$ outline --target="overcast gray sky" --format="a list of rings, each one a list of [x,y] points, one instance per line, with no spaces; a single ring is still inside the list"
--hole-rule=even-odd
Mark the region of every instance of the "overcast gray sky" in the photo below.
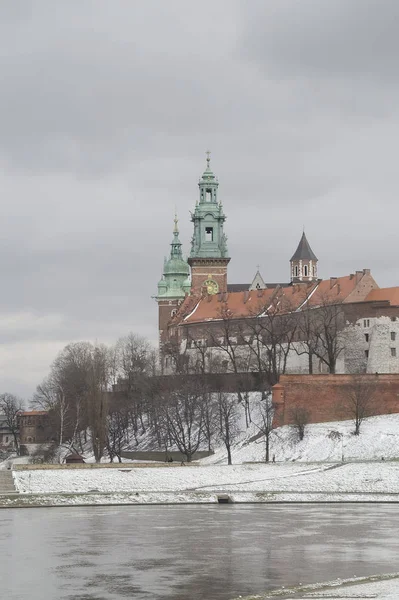
[[[381,287],[398,285],[399,91],[399,2],[395,0],[78,0],[3,0],[0,4],[0,161],[1,231],[0,358],[1,390],[29,396],[46,373],[57,352],[70,341],[86,340],[110,343],[131,331],[157,340],[157,311],[153,296],[172,235],[174,206],[178,210],[182,240],[187,252],[191,231],[189,212],[196,202],[198,179],[205,166],[205,149],[212,150],[212,165],[218,176],[227,219],[226,228],[231,259],[229,282],[250,282],[259,263],[265,280],[284,281],[289,277],[289,261],[304,228],[318,258],[320,277],[337,276],[368,267]]]

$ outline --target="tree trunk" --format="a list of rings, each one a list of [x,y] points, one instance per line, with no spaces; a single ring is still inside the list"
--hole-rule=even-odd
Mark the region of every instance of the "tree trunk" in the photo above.
[[[309,351],[308,358],[308,366],[309,374],[313,374],[313,354],[310,352]]]
[[[12,431],[13,435],[16,452],[19,457],[20,454],[20,448],[17,433],[16,431]]]

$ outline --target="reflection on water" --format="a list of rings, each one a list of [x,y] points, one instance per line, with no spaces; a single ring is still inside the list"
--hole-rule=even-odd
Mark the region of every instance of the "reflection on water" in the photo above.
[[[122,599],[150,600],[224,600],[281,586],[380,573],[399,570],[399,512],[396,505],[343,505],[247,505],[95,507],[82,508],[10,509],[0,511],[0,576],[1,596],[10,600],[116,600]]]

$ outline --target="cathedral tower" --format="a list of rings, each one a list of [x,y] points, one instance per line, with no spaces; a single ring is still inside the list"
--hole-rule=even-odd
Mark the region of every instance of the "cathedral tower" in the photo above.
[[[195,293],[206,291],[210,294],[227,291],[227,266],[230,260],[227,248],[227,238],[222,229],[226,218],[223,211],[222,203],[218,201],[218,181],[210,167],[210,152],[207,152],[207,166],[199,182],[199,200],[196,204],[195,210],[191,219],[194,225],[194,229],[190,256],[188,262],[191,267],[191,290]]]
[[[306,237],[305,232],[303,232],[300,242],[290,262],[291,268],[291,282],[294,283],[316,281],[317,279],[317,266],[318,260],[311,248]]]
[[[162,344],[167,333],[167,324],[177,311],[179,306],[186,294],[190,292],[191,283],[189,276],[189,264],[183,259],[182,250],[182,245],[179,238],[178,221],[175,215],[173,237],[169,259],[165,259],[162,278],[158,284],[158,292],[156,299],[159,309],[159,327],[160,343]]]

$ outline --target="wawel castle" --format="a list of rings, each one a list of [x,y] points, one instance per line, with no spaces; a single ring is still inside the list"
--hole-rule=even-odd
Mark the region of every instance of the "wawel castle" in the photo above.
[[[318,260],[304,233],[290,261],[290,281],[285,283],[266,283],[258,270],[251,284],[231,284],[228,278],[229,253],[225,231],[226,218],[222,201],[219,195],[219,183],[211,168],[208,153],[206,169],[199,181],[199,195],[191,216],[193,231],[188,261],[184,260],[176,217],[169,258],[165,260],[162,279],[158,283],[159,330],[160,344],[166,368],[168,359],[168,350],[172,345],[188,362],[198,360],[198,352],[202,355],[203,367],[211,369],[212,360],[217,356],[226,371],[267,369],[271,372],[284,373],[359,373],[399,373],[399,288],[380,288],[367,268],[342,276],[322,280],[318,278]]]

